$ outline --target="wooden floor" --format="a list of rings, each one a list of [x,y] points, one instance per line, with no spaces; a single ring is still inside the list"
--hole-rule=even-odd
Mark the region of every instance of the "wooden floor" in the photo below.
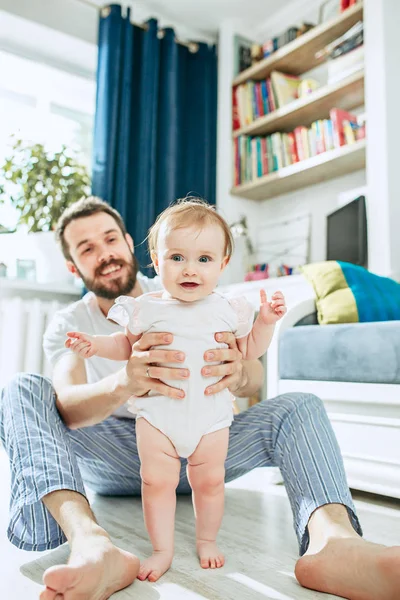
[[[194,522],[190,499],[185,497],[178,500],[176,528],[176,554],[172,569],[156,584],[138,582],[113,596],[116,600],[301,600],[311,599],[329,600],[336,597],[303,589],[296,582],[293,572],[298,550],[291,523],[292,519],[290,508],[283,486],[270,484],[270,470],[257,470],[229,485],[227,490],[225,518],[219,540],[227,558],[226,567],[217,571],[205,571],[199,568],[194,547]],[[6,539],[8,492],[8,468],[4,454],[0,448],[0,483],[2,492],[0,496],[0,600],[33,600],[38,598],[43,571],[50,566],[66,560],[68,548],[64,547],[44,554],[35,554],[16,550]],[[145,558],[151,550],[143,524],[139,499],[94,497],[92,505],[100,523],[107,529],[117,544]],[[357,509],[363,525],[366,538],[381,543],[400,544],[400,503],[359,495],[356,499]]]

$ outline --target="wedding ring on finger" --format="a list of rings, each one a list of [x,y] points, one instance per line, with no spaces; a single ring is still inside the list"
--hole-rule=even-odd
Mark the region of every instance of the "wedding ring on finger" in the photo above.
[[[150,367],[148,367],[146,371],[146,376],[149,377],[150,377],[149,371]]]

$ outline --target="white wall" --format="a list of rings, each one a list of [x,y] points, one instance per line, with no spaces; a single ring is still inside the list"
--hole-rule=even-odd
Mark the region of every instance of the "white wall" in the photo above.
[[[234,64],[233,37],[240,27],[238,22],[231,20],[226,20],[219,29],[218,44],[218,107],[217,130],[217,185],[216,192],[218,208],[229,224],[235,221],[243,215],[247,216],[251,239],[254,239],[256,234],[255,227],[257,220],[257,213],[259,209],[259,204],[250,200],[243,200],[234,196],[230,195],[229,191],[232,186],[232,170],[233,166],[232,143],[232,99],[231,84],[233,76]],[[239,243],[230,264],[224,274],[221,283],[227,284],[243,280],[243,264],[242,257],[238,256],[243,245]]]
[[[398,26],[400,22],[400,4],[398,0],[364,0],[365,4],[364,14],[366,41],[366,106],[368,118],[367,125],[368,129],[367,160],[369,199],[368,205],[370,256],[369,260],[372,270],[385,275],[390,275],[400,278],[400,238],[399,233],[400,223],[399,156],[400,123],[399,116],[400,81],[398,75],[400,56],[400,39]]]
[[[28,20],[45,26],[81,40],[90,44],[97,44],[98,22],[99,10],[79,0],[0,0],[0,9]],[[161,28],[172,24],[162,11],[153,10],[138,0],[132,2],[121,2],[125,7],[128,3],[132,5],[132,17],[135,22],[141,23],[152,17],[158,18]],[[200,32],[195,28],[176,21],[173,25],[181,38],[186,39],[207,39],[204,32]],[[209,40],[213,41],[212,35]]]
[[[97,61],[97,41],[99,17],[99,9],[78,0],[0,0],[0,49],[77,74],[95,79],[96,75]],[[152,17],[158,18],[160,27],[172,26],[169,19],[157,11],[152,10],[135,0],[132,10],[132,20],[140,24]],[[179,38],[185,40],[200,40],[216,42],[212,35],[208,38],[194,28],[178,22],[173,24]]]
[[[294,217],[309,213],[311,218],[310,262],[322,261],[326,259],[326,216],[339,206],[339,194],[365,185],[365,170],[325,182],[260,203],[257,217],[259,222],[265,223],[286,218],[290,216]],[[264,262],[269,257],[258,256],[258,262]]]

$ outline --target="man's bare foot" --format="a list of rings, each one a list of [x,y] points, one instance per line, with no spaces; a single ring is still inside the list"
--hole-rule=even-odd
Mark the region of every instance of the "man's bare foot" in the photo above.
[[[135,579],[139,570],[139,559],[133,555],[114,546],[108,536],[101,533],[91,534],[80,539],[74,539],[68,564],[51,567],[44,574],[43,579],[46,589],[40,594],[40,600],[52,600],[66,597],[70,600],[106,600],[115,592],[129,586]]]
[[[300,585],[315,590],[340,596],[349,600],[397,600],[400,596],[400,546],[390,548],[365,541],[361,538],[351,536],[346,539],[342,538],[331,538],[322,549],[315,553],[306,553],[296,564],[295,573]]]
[[[215,542],[206,541],[198,540],[196,545],[201,567],[205,569],[210,568],[212,569],[217,568],[221,568],[225,563],[225,558],[223,554],[219,549]]]
[[[154,551],[151,557],[145,560],[141,563],[139,573],[137,576],[138,579],[142,581],[148,579],[148,581],[153,582],[157,581],[170,567],[172,563],[173,554],[171,552],[161,551]]]

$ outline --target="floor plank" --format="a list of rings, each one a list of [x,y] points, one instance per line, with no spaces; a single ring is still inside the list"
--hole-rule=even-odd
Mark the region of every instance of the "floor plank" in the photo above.
[[[238,600],[328,600],[336,597],[302,589],[295,580],[293,570],[298,554],[297,542],[293,532],[291,511],[283,486],[271,484],[271,472],[258,470],[228,485],[226,497],[226,510],[219,541],[228,561],[223,569],[215,571],[205,571],[200,568],[195,554],[193,513],[190,498],[184,497],[178,500],[176,527],[176,553],[171,570],[156,584],[138,582],[113,596],[117,600]],[[0,598],[32,600],[37,598],[44,570],[54,564],[66,561],[68,554],[66,546],[48,553],[34,554],[20,551],[10,545],[5,536],[7,521],[7,492],[0,495],[0,553],[2,557],[0,587]],[[143,523],[140,500],[131,498],[105,498],[91,495],[93,509],[99,521],[109,532],[116,543],[123,548],[137,553],[139,557],[147,557],[151,549]],[[366,538],[380,543],[395,544],[400,542],[400,503],[359,494],[355,500]],[[4,454],[0,449],[0,481],[3,491],[8,487],[8,470]]]

